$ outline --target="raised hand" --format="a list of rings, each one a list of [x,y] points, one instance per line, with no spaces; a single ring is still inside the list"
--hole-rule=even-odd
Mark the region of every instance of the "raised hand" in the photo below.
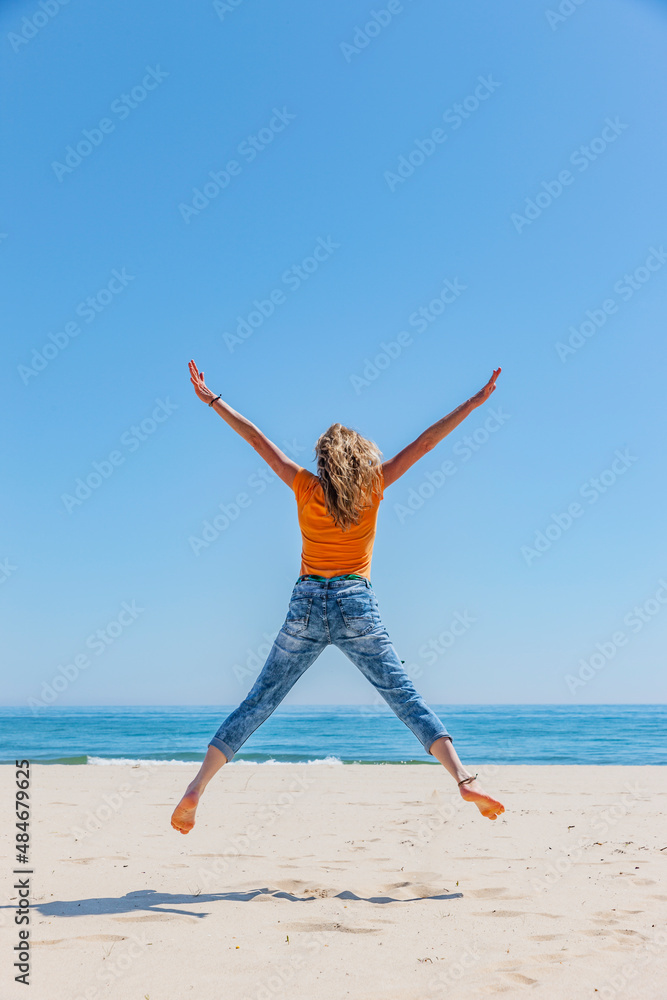
[[[192,359],[189,363],[190,379],[194,387],[197,397],[208,404],[217,395],[211,391],[206,385],[204,379],[204,372],[199,372],[197,365]]]
[[[501,370],[500,366],[498,369],[494,370],[492,376],[483,388],[471,398],[470,402],[476,407],[482,405],[489,397],[496,388],[496,382]]]

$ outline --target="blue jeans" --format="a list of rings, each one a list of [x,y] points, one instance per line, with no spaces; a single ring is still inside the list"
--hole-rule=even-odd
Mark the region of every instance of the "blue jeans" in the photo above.
[[[274,711],[300,677],[317,658],[326,646],[333,643],[354,663],[374,686],[402,722],[410,728],[427,752],[436,740],[449,735],[443,723],[425,703],[405,671],[380,616],[377,599],[369,580],[335,577],[323,582],[300,577],[293,590],[285,621],[276,638],[265,663],[252,688],[241,704],[226,718],[209,744],[221,750],[229,761],[248,738]]]

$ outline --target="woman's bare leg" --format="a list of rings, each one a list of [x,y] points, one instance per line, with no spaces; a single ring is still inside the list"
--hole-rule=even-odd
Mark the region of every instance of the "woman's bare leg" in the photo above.
[[[459,791],[464,800],[475,803],[484,817],[494,820],[505,811],[503,805],[485,792],[478,781],[476,780],[459,786]],[[441,737],[431,745],[430,752],[447,770],[458,783],[465,778],[471,777],[470,773],[462,764],[451,741],[448,737]]]
[[[183,834],[187,834],[193,827],[195,823],[195,813],[201,796],[209,781],[227,761],[225,754],[214,746],[209,746],[204,760],[197,775],[188,786],[182,798],[172,814],[171,821],[172,827]]]

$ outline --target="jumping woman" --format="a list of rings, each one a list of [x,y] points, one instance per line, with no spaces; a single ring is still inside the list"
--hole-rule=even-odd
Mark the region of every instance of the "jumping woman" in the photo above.
[[[185,835],[193,828],[198,801],[211,778],[274,711],[300,677],[328,644],[335,644],[363,672],[399,718],[457,782],[462,798],[475,804],[484,816],[494,820],[505,811],[503,805],[485,792],[476,778],[462,765],[445,726],[420,696],[404,669],[382,621],[369,576],[379,503],[385,490],[491,396],[500,371],[499,367],[480,391],[430,427],[394,457],[384,463],[376,444],[337,422],[331,425],[316,442],[318,476],[292,461],[255,426],[206,387],[203,374],[191,360],[188,368],[197,397],[212,408],[254,448],[295,495],[302,541],[300,574],[293,589],[286,618],[260,673],[246,698],[223,722],[209,744],[201,768],[172,814],[171,825]]]

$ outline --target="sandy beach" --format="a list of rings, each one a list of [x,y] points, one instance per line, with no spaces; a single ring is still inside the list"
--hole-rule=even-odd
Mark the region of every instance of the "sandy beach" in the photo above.
[[[667,889],[659,877],[667,855],[665,770],[659,767],[511,766],[477,769],[486,785],[505,803],[507,813],[492,824],[461,800],[444,770],[434,765],[236,765],[223,768],[202,800],[196,827],[187,837],[172,831],[168,817],[196,766],[32,766],[32,853],[31,996],[42,1000],[137,1000],[319,998],[326,1000],[414,1000],[489,996],[663,1000],[667,967]],[[14,830],[6,818],[2,831],[8,891],[2,904],[2,997],[25,996],[11,969],[17,892],[9,887]],[[3,765],[0,772],[7,818],[13,796],[15,768]]]

